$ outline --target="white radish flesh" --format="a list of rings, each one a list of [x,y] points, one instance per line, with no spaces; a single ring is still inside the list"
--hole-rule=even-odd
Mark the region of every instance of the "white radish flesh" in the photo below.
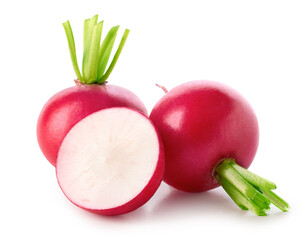
[[[147,201],[154,193],[158,187],[163,175],[163,153],[160,139],[154,127],[149,119],[137,111],[126,108],[121,107],[106,109],[99,111],[88,116],[79,122],[68,132],[61,145],[58,155],[56,170],[58,181],[62,190],[69,200],[78,206],[88,210],[99,211],[97,212],[103,214],[114,215],[112,211],[103,212],[105,210],[118,208],[114,214],[119,214],[133,210]],[[148,187],[152,188],[150,193],[143,194],[144,196],[135,203],[132,202],[132,207],[126,207],[122,212],[120,208],[134,199]],[[153,177],[156,178],[154,185],[149,183]]]

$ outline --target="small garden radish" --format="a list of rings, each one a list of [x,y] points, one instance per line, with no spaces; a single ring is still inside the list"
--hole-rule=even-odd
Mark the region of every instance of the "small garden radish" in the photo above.
[[[266,215],[265,211],[269,209],[269,205],[273,203],[284,212],[289,208],[287,203],[270,190],[275,189],[275,184],[256,175],[246,170],[253,160],[257,150],[259,137],[258,123],[255,113],[247,101],[236,91],[220,83],[208,81],[193,81],[181,85],[168,92],[159,100],[150,114],[150,118],[158,129],[163,141],[166,161],[164,181],[177,189],[190,192],[200,192],[209,190],[221,185],[240,208],[248,209],[258,215]]]
[[[79,69],[77,61],[74,39],[69,20],[63,24],[68,41],[71,58],[76,75],[77,75],[76,86],[64,90],[56,94],[50,98],[43,108],[40,114],[37,125],[37,136],[38,142],[43,153],[50,163],[55,166],[59,148],[65,136],[74,125],[82,119],[90,114],[102,109],[113,107],[128,107],[139,111],[147,115],[147,111],[144,105],[135,94],[124,88],[112,85],[106,84],[106,80],[115,66],[129,33],[126,28],[118,48],[108,68],[107,67],[119,26],[112,27],[101,44],[100,42],[103,22],[97,23],[98,15],[84,21],[84,49],[82,69],[82,75]]]
[[[58,155],[56,167],[57,179],[62,190],[69,200],[78,206],[91,212],[106,215],[115,215],[127,213],[139,207],[149,200],[158,188],[162,180],[164,171],[164,153],[161,140],[155,128],[147,117],[139,112],[128,108],[120,107],[114,107],[101,110],[89,115],[74,125],[65,137],[61,145]]]
[[[118,30],[118,26],[112,28],[101,44],[102,22],[97,23],[97,15],[84,21],[84,49],[82,75],[78,67],[74,40],[69,21],[63,24],[66,32],[73,66],[77,77],[76,86],[64,90],[54,95],[44,106],[39,117],[37,127],[37,138],[42,151],[51,164],[55,165],[58,182],[63,192],[70,201],[76,205],[91,212],[104,215],[115,215],[127,213],[141,206],[149,200],[158,188],[162,180],[164,171],[164,153],[161,140],[154,126],[147,116],[147,110],[137,96],[128,90],[120,87],[106,84],[106,80],[114,67],[123,47],[129,32],[126,29],[117,50],[108,68],[106,68]]]

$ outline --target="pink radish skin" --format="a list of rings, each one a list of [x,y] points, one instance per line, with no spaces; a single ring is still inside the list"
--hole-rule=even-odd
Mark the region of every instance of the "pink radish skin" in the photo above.
[[[166,167],[164,181],[170,185],[180,190],[191,192],[200,192],[209,190],[219,186],[219,184],[214,176],[215,168],[223,159],[231,157],[235,159],[237,164],[247,169],[253,160],[257,150],[259,137],[259,132],[257,119],[253,110],[249,104],[239,93],[227,86],[216,82],[206,81],[192,81],[181,85],[173,89],[164,95],[154,107],[150,115],[150,118],[158,129],[164,143],[166,159]]]
[[[89,115],[77,123],[68,133],[65,137],[61,145],[58,156],[56,167],[56,173],[59,185],[66,197],[77,206],[90,212],[103,215],[116,215],[128,213],[138,208],[147,202],[151,198],[158,188],[161,183],[164,172],[164,152],[162,142],[160,136],[151,122],[146,116],[139,112],[131,109],[120,107],[101,110]]]
[[[65,136],[74,125],[86,116],[99,110],[114,107],[128,107],[137,110],[146,115],[147,115],[147,111],[144,105],[136,95],[127,89],[113,85],[92,85],[80,84],[78,85],[59,92],[49,99],[47,103],[44,106],[40,114],[37,125],[37,137],[39,145],[43,153],[50,163],[55,166],[59,148]]]

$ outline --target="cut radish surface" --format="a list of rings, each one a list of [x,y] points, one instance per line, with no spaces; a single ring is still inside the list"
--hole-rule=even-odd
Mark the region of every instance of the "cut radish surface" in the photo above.
[[[71,202],[80,207],[93,212],[106,215],[113,215],[127,213],[139,207],[149,200],[159,186],[163,177],[164,167],[164,153],[160,138],[156,130],[149,119],[145,116],[137,111],[126,108],[117,107],[102,110],[94,113],[88,116],[79,122],[68,132],[61,145],[58,155],[56,170],[58,181],[61,188],[64,193]]]

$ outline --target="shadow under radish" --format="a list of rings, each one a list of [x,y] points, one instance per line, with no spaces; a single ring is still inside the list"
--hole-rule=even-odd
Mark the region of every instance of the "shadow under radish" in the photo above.
[[[200,215],[217,214],[225,215],[226,212],[231,215],[236,213],[238,210],[235,204],[227,198],[229,197],[224,195],[226,194],[220,189],[214,189],[210,191],[198,193],[190,193],[181,191],[165,185],[164,194],[159,200],[158,198],[156,203],[151,210],[151,214],[154,217],[182,218],[192,217]]]

